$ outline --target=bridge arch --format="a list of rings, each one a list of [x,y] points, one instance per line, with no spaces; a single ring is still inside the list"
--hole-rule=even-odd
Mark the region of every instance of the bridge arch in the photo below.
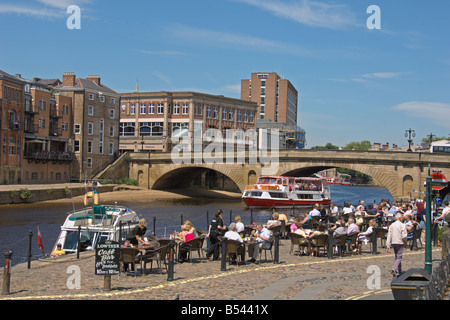
[[[221,190],[222,189],[241,193],[242,177],[237,174],[236,171],[224,166],[216,165],[187,165],[183,167],[171,168],[166,168],[166,170],[153,170],[158,172],[157,176],[151,174],[151,182],[150,189],[156,190],[180,188],[199,187],[213,188]]]

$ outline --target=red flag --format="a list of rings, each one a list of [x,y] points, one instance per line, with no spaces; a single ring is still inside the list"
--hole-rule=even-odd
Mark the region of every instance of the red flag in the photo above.
[[[39,246],[39,248],[42,253],[44,253],[43,241],[42,240],[41,234],[39,230],[39,227],[38,229],[37,242]]]

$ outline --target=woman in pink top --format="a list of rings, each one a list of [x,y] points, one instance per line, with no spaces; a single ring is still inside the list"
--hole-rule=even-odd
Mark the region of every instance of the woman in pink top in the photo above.
[[[194,231],[195,233],[195,229],[190,221],[186,221],[181,227],[181,231],[177,238],[182,241],[182,242],[179,247],[179,262],[181,263],[187,261],[187,250],[184,249],[190,249],[190,245],[186,243],[195,238]]]

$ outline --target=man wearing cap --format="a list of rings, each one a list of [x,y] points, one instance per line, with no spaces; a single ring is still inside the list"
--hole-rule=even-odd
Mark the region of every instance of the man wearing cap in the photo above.
[[[61,244],[57,244],[57,249],[50,255],[53,257],[62,256],[66,254],[65,250],[63,250]]]

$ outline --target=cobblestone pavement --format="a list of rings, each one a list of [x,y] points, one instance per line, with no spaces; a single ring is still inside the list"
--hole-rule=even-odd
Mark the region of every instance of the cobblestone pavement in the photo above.
[[[379,247],[379,254],[373,255],[368,251],[369,247],[363,247],[363,254],[338,257],[330,260],[325,256],[318,257],[290,255],[290,240],[280,240],[280,264],[274,264],[271,260],[260,264],[249,264],[237,266],[227,264],[227,271],[221,271],[221,262],[201,259],[194,252],[193,263],[175,264],[174,281],[167,281],[167,273],[164,267],[158,269],[155,263],[152,271],[146,270],[141,274],[123,273],[111,278],[111,291],[103,291],[104,277],[95,275],[93,252],[81,252],[79,261],[74,254],[59,258],[52,258],[41,261],[32,261],[30,270],[26,263],[13,266],[11,270],[11,293],[7,295],[0,295],[0,300],[172,300],[177,298],[184,300],[335,300],[384,297],[382,299],[392,299],[390,284],[392,278],[390,270],[394,260],[394,255]],[[424,248],[417,251],[404,250],[403,269],[424,268]],[[80,272],[80,288],[68,289],[77,285],[74,280],[77,268]],[[380,277],[379,288],[373,288],[377,283],[373,281],[374,271],[379,270]],[[432,253],[435,260],[440,259],[441,248],[435,248]]]

